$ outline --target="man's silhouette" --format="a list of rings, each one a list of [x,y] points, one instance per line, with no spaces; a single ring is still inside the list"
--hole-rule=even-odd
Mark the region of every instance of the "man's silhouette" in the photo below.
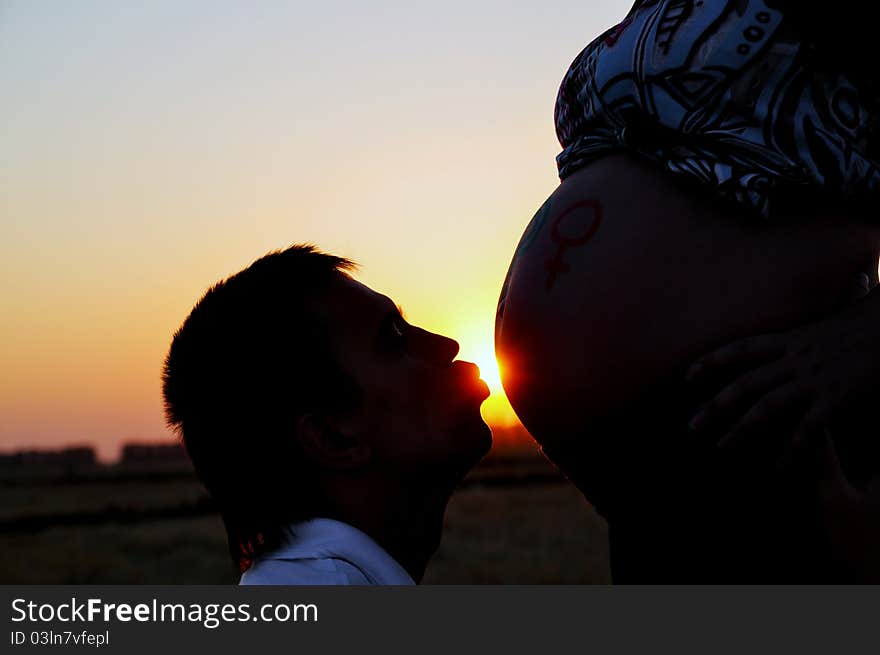
[[[489,450],[492,436],[478,409],[489,393],[474,364],[454,360],[459,348],[455,341],[408,324],[392,301],[351,278],[352,262],[306,246],[295,246],[265,255],[244,270],[208,289],[174,336],[162,373],[167,422],[181,435],[196,470],[218,506],[226,526],[231,556],[243,573],[241,584],[408,584],[419,581],[440,540],[444,511],[454,487]]]

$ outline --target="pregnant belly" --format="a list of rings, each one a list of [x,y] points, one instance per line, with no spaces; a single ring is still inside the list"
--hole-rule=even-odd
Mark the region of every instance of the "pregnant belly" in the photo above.
[[[564,180],[528,226],[514,257],[503,290],[496,327],[496,349],[502,363],[504,387],[517,414],[535,438],[545,446],[560,444],[587,422],[623,407],[652,383],[686,365],[691,359],[733,338],[790,327],[835,311],[853,276],[864,270],[876,284],[880,229],[836,216],[796,217],[767,224],[711,204],[684,190],[665,174],[627,156],[617,155],[601,159]]]

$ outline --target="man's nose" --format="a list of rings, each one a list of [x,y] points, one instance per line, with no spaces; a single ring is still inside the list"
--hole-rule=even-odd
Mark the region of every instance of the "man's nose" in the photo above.
[[[419,329],[421,333],[419,341],[421,346],[420,353],[424,358],[432,363],[442,365],[446,365],[452,362],[459,351],[460,347],[458,343],[453,339],[424,330]]]

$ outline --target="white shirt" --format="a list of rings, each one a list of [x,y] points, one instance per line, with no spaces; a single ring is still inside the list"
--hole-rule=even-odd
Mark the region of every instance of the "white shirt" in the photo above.
[[[249,569],[241,575],[240,585],[414,585],[414,581],[404,568],[370,537],[351,525],[328,518],[317,518],[293,524],[288,527],[289,538],[280,548],[257,557]]]

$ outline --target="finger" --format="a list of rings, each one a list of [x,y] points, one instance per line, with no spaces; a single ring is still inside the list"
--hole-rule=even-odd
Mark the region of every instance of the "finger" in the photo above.
[[[830,412],[825,408],[821,406],[811,408],[809,412],[803,417],[794,432],[792,439],[784,445],[784,451],[780,461],[784,467],[805,460],[810,461],[816,458],[815,452],[820,446],[825,433]]]
[[[792,438],[792,446],[796,449],[801,449],[806,446],[815,448],[820,441],[827,430],[825,426],[827,425],[830,418],[830,408],[824,404],[820,404],[810,409],[801,421]]]
[[[724,346],[698,359],[686,372],[686,381],[693,382],[710,371],[715,371],[734,365],[744,365],[750,363],[763,362],[781,357],[785,351],[785,339],[783,335],[773,334],[743,339]]]
[[[808,400],[810,390],[798,384],[789,384],[776,389],[762,398],[718,443],[719,448],[729,448],[741,445],[763,426],[765,427],[774,419],[783,414],[791,411]]]
[[[833,440],[828,430],[824,429],[809,432],[808,438],[801,442],[803,448],[807,448],[811,456],[818,484],[820,495],[825,501],[832,501],[851,495],[854,491],[842,468]]]
[[[689,425],[692,430],[699,430],[707,427],[724,415],[730,416],[738,408],[755,398],[763,395],[787,381],[793,376],[790,369],[777,363],[772,363],[749,372],[727,386],[714,398],[701,408],[699,412],[694,416]]]

